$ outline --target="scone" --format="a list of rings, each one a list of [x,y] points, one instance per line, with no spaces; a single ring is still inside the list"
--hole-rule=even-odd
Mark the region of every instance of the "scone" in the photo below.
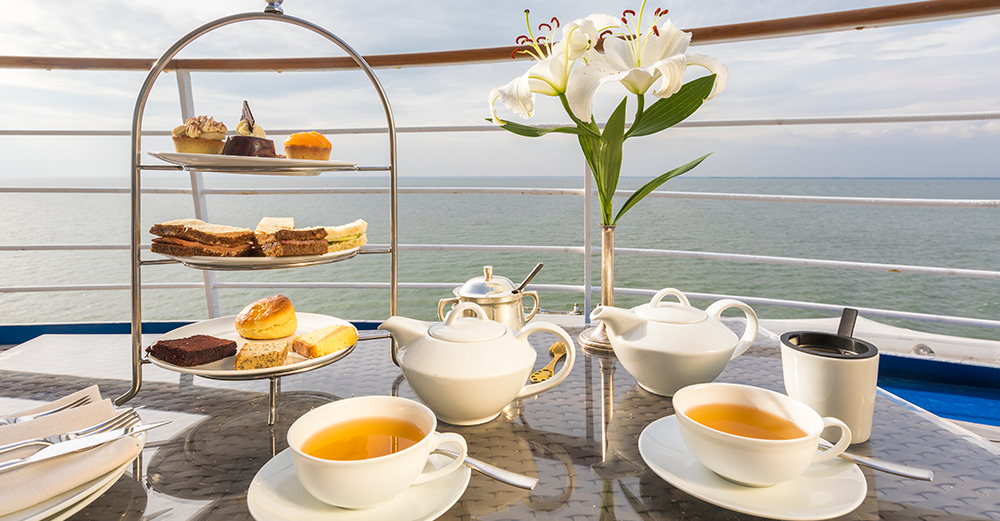
[[[332,146],[328,139],[318,132],[312,131],[313,132],[296,133],[289,136],[284,143],[285,154],[287,158],[292,159],[321,160],[325,161],[329,160],[332,148]]]
[[[288,344],[287,340],[275,340],[277,341],[255,342],[249,342],[243,345],[236,355],[235,364],[235,370],[246,370],[276,367],[284,364],[288,353]]]
[[[222,152],[225,142],[226,126],[221,122],[217,122],[210,116],[199,116],[192,118],[188,118],[184,124],[173,129],[172,138],[176,152],[181,153],[212,154],[218,155]]]
[[[293,305],[288,298],[282,295],[278,295],[261,299],[245,307],[235,319],[235,329],[242,337],[250,339],[269,340],[293,335],[297,328],[297,319]]]
[[[321,357],[351,346],[355,344],[358,338],[357,331],[353,326],[331,325],[294,338],[292,346],[295,352],[302,356],[309,358]]]

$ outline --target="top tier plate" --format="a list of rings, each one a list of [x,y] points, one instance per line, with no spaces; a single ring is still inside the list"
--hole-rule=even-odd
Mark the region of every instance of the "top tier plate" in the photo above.
[[[327,161],[289,159],[205,154],[200,154],[165,152],[147,152],[152,156],[167,162],[181,166],[186,170],[272,175],[282,175],[315,176],[325,171],[338,170],[355,170],[357,162],[335,160]]]

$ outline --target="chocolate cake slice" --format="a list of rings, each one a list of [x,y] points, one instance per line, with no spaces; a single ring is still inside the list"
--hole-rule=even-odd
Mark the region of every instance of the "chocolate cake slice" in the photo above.
[[[179,366],[188,367],[210,363],[237,354],[237,345],[235,341],[218,338],[207,335],[196,335],[191,337],[169,340],[161,340],[146,349],[147,353],[164,362]]]
[[[237,136],[229,136],[223,147],[222,155],[261,157],[268,157],[273,158],[277,157],[275,150],[273,141],[269,139],[237,135]]]

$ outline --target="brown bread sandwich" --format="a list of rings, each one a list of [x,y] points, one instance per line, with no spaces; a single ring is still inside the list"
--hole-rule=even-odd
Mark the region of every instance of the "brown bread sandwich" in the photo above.
[[[183,219],[156,224],[150,229],[150,233],[159,236],[152,239],[151,252],[184,257],[198,256],[233,257],[250,255],[255,233],[247,228],[211,224],[195,219]]]
[[[260,221],[254,233],[257,245],[261,254],[268,257],[319,255],[327,253],[327,230],[323,227],[318,227],[295,229],[293,218],[277,218],[265,217]]]

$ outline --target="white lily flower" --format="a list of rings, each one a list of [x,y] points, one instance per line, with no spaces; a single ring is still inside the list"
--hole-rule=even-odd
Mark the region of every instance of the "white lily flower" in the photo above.
[[[498,118],[495,103],[498,99],[510,110],[525,119],[533,116],[535,101],[535,93],[551,96],[558,96],[566,93],[571,72],[576,61],[592,49],[604,29],[618,25],[618,20],[609,15],[595,14],[583,19],[576,20],[562,28],[562,37],[557,43],[548,43],[546,36],[534,37],[525,36],[518,39],[520,44],[530,42],[535,52],[525,51],[540,60],[524,74],[504,86],[492,89],[488,97],[493,123],[502,126],[503,122]],[[538,28],[547,28],[550,35],[552,27],[548,24],[542,24]],[[558,25],[558,20],[553,17],[552,21]]]
[[[620,81],[631,93],[644,94],[658,80],[662,81],[653,92],[657,97],[666,98],[677,92],[683,84],[683,76],[688,65],[700,65],[716,75],[714,91],[706,100],[710,99],[723,91],[728,77],[728,71],[724,65],[714,58],[705,55],[685,54],[691,39],[691,34],[678,30],[668,19],[659,29],[655,23],[667,12],[657,10],[656,19],[644,35],[639,30],[639,22],[633,26],[626,22],[630,34],[624,40],[613,36],[604,40],[604,53],[587,53],[588,63],[573,70],[566,93],[571,109],[577,117],[584,121],[591,120],[593,99],[598,89],[607,82]]]

